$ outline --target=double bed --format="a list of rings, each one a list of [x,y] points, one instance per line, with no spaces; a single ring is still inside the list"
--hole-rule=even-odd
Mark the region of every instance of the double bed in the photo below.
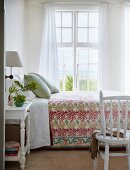
[[[63,92],[59,93],[53,94],[49,100],[48,99],[34,98],[30,109],[31,109],[31,148],[33,149],[38,148],[43,146],[62,147],[88,147],[90,143],[91,136],[94,130],[97,128],[99,129],[101,124],[100,112],[99,103],[99,92]],[[119,95],[120,93],[116,91],[104,91],[103,94],[106,95]]]

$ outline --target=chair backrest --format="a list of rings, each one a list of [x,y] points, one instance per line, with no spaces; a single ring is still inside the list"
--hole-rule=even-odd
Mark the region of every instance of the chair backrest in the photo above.
[[[117,135],[117,139],[121,138],[120,137],[120,132],[123,132],[123,136],[125,140],[126,138],[126,132],[128,128],[128,117],[130,109],[130,96],[110,96],[104,97],[102,91],[100,91],[100,107],[102,127],[102,132],[104,137],[106,137],[106,130],[108,129],[110,133],[111,139],[113,138],[113,131],[116,131]]]

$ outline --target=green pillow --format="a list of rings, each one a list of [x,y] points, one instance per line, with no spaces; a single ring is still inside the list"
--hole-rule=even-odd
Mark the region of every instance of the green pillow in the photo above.
[[[36,89],[32,92],[38,97],[42,98],[49,99],[51,95],[50,89],[48,87],[39,77],[34,74],[30,74],[28,75],[24,75],[24,82],[25,84],[29,82],[30,81],[34,81],[36,83],[37,89]]]
[[[59,89],[46,80],[44,77],[38,74],[34,73],[31,73],[29,74],[36,75],[47,85],[51,92],[51,94],[58,93],[59,93]]]

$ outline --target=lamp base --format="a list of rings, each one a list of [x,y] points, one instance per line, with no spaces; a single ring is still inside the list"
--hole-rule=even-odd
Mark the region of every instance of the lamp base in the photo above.
[[[13,79],[13,75],[8,75],[10,76],[5,75],[5,79],[10,78],[8,79]]]

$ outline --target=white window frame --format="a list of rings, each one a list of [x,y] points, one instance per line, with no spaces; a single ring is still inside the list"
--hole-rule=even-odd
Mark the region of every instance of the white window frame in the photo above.
[[[80,43],[77,41],[78,31],[77,32],[78,28],[77,19],[78,19],[77,15],[78,11],[81,11],[86,12],[84,11],[92,12],[90,11],[95,12],[99,12],[98,8],[98,4],[96,3],[92,4],[76,5],[78,4],[71,6],[73,5],[57,5],[56,7],[56,11],[63,11],[68,12],[73,11],[72,24],[73,22],[72,28],[73,26],[72,30],[73,29],[72,35],[73,39],[72,43],[58,43],[58,47],[73,47],[74,61],[74,67],[73,84],[73,91],[77,91],[78,89],[77,85],[78,77],[77,73],[76,58],[77,57],[76,54],[76,48],[81,47],[91,48],[95,49],[99,49],[99,42],[95,43],[85,42],[87,43]],[[98,80],[97,87],[98,88],[99,81],[99,77],[98,75]],[[98,70],[98,74],[99,74],[99,68]],[[64,88],[63,91],[65,90]],[[89,26],[88,28],[90,28]]]

